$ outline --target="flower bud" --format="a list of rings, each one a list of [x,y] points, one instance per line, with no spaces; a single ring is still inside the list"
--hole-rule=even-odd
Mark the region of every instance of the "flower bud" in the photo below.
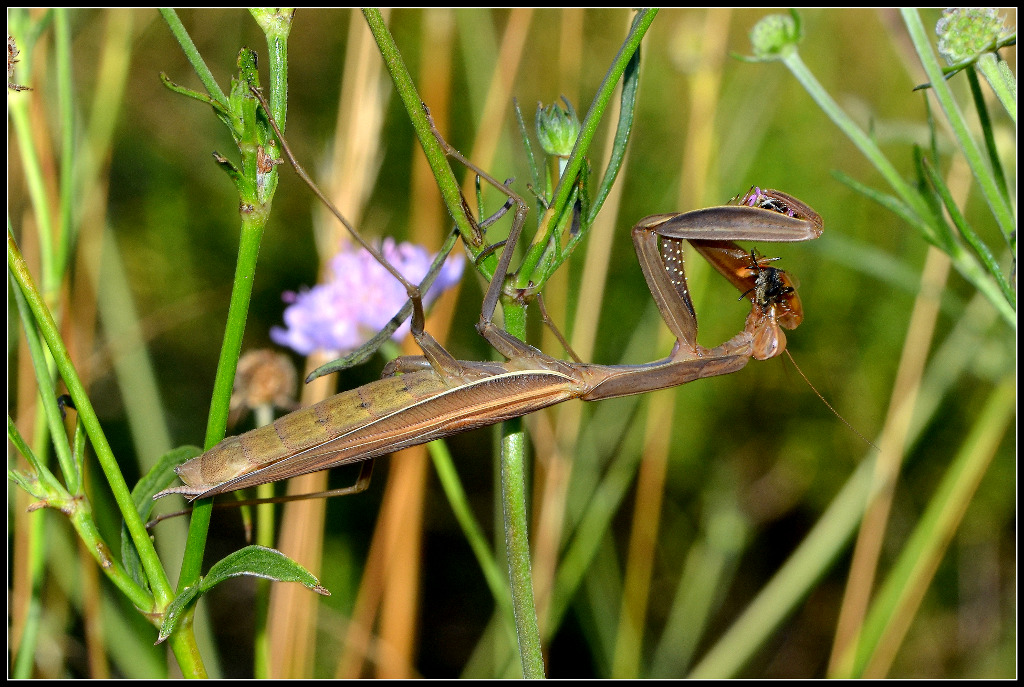
[[[801,27],[793,16],[777,15],[767,15],[754,26],[749,35],[755,57],[764,61],[780,59],[793,50],[802,39]]]
[[[536,127],[538,139],[543,150],[549,155],[561,157],[566,157],[570,155],[580,131],[580,122],[571,103],[563,95],[562,100],[568,109],[563,109],[557,104],[552,104],[544,108],[538,103],[536,115]]]

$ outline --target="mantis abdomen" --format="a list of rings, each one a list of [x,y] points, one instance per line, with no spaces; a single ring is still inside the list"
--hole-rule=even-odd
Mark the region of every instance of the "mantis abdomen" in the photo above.
[[[429,369],[388,377],[337,395],[282,417],[273,423],[227,439],[176,469],[185,486],[165,491],[193,496],[208,496],[372,458],[459,432],[500,422],[579,396],[571,378],[557,372],[542,370],[511,371],[496,363],[463,362],[467,374],[456,386]]]

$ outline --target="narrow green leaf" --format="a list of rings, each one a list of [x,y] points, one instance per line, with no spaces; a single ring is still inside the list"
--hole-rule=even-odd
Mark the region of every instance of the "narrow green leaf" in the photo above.
[[[988,247],[980,238],[967,221],[953,199],[952,194],[941,177],[932,166],[925,161],[924,169],[929,181],[942,201],[950,217],[962,236],[973,249],[988,271],[997,282],[1007,300],[1012,306],[1016,308],[1016,299],[1013,290]]]
[[[634,117],[636,98],[639,82],[641,48],[639,46],[628,63],[623,74],[623,82],[620,101],[621,103],[619,117],[611,155],[597,193],[586,215],[585,224],[592,224],[608,196],[620,170],[624,159]],[[633,24],[641,17],[638,14]]]
[[[514,98],[513,102],[515,114],[528,163],[532,184],[538,194],[542,194],[546,191],[542,186],[538,168],[529,137],[518,101]],[[547,203],[547,199],[543,198],[541,203]]]
[[[299,582],[316,593],[326,596],[330,595],[329,591],[320,585],[318,580],[302,566],[277,550],[255,545],[251,545],[230,554],[213,565],[199,584],[200,591],[204,593],[217,584],[229,578],[244,575],[249,575],[282,582]]]
[[[931,229],[912,208],[896,197],[873,188],[866,185],[843,172],[837,170],[832,173],[837,180],[889,210],[906,221],[910,225],[917,227],[928,242],[938,246],[938,241],[934,237]]]
[[[230,554],[213,565],[205,577],[200,578],[196,585],[189,586],[176,596],[166,610],[159,634],[157,643],[162,642],[174,633],[192,602],[221,582],[234,577],[248,575],[283,582],[299,582],[316,593],[326,596],[330,595],[329,591],[320,585],[317,579],[302,566],[276,550],[255,545],[251,545]]]

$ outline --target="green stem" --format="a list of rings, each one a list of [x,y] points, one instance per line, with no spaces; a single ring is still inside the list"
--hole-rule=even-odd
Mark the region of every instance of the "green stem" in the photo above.
[[[28,607],[21,635],[21,644],[16,647],[11,646],[10,650],[18,650],[11,674],[17,679],[26,679],[32,676],[41,625],[42,607],[41,596],[44,573],[46,547],[44,536],[46,521],[43,517],[31,518],[29,529],[29,538],[27,554],[28,559],[29,577],[31,581],[31,597],[28,601]]]
[[[502,424],[501,486],[505,533],[512,601],[523,676],[527,679],[544,677],[544,663],[534,597],[527,523],[527,506],[525,468],[526,441],[521,419]],[[525,306],[515,304],[504,307],[506,330],[521,340],[525,337]]]
[[[270,67],[270,96],[269,103],[273,117],[282,131],[286,130],[287,105],[288,45],[287,41],[295,8],[274,8],[270,9],[250,9],[251,13],[266,35]]]
[[[597,93],[581,125],[581,130],[552,198],[551,205],[556,208],[562,208],[568,199],[576,180],[583,168],[587,152],[618,82],[659,10],[647,8],[641,11],[630,32],[620,49]],[[553,216],[549,222],[557,224],[557,219]],[[554,224],[550,224],[550,230],[554,230]]]
[[[13,236],[8,232],[8,265],[35,319],[36,323],[75,404],[78,413],[92,444],[99,462],[137,549],[154,592],[156,606],[162,607],[171,601],[172,594],[170,586],[145,527],[138,514],[128,488],[94,410],[70,358],[51,315],[36,287]],[[147,612],[154,611],[154,599],[145,594],[131,596],[133,602]]]
[[[467,246],[479,253],[481,247],[475,245],[475,230],[467,218],[462,205],[463,200],[460,187],[448,163],[447,155],[435,137],[418,92],[396,44],[379,10],[367,7],[363,13],[369,28],[374,37],[396,89],[433,173],[445,204]]]
[[[38,290],[9,228],[8,237],[8,266],[25,298],[76,407],[83,426],[89,438],[139,556],[153,592],[153,597],[140,588],[117,566],[104,566],[104,571],[119,576],[113,581],[143,611],[151,614],[160,613],[170,602],[173,592],[145,526],[138,514],[129,490],[94,410],[61,339],[55,323]],[[192,632],[180,632],[171,638],[170,645],[184,673],[190,675],[206,675]],[[98,557],[101,552],[97,547],[92,552]]]
[[[236,141],[242,156],[242,174],[236,180],[243,209],[238,254],[225,331],[217,367],[204,446],[207,450],[224,438],[230,409],[230,399],[242,343],[262,237],[269,215],[277,180],[276,171],[271,171],[264,183],[260,183],[261,168],[260,155],[274,152],[261,146],[266,133],[259,124],[255,100],[248,97],[248,87],[259,85],[254,56],[243,53],[239,60],[240,78],[248,83],[233,90],[233,100],[236,92],[245,93],[235,114],[240,124]],[[291,18],[291,12],[261,13],[256,18],[266,34],[270,51],[270,101],[276,104],[275,120],[284,121],[287,89],[287,50],[285,45]],[[202,499],[194,506],[178,588],[179,592],[195,584],[199,578],[212,507],[212,499]],[[206,65],[197,53],[189,58],[198,74]],[[181,27],[182,36],[175,32],[187,55],[191,40]],[[208,84],[203,79],[212,98],[224,98],[216,84]],[[179,23],[172,11],[163,14],[174,32]],[[190,627],[189,619],[183,622],[182,627]]]
[[[832,501],[812,530],[758,595],[686,677],[697,679],[723,679],[736,675],[765,640],[768,634],[781,623],[847,546],[863,514],[865,505],[873,494],[871,476],[875,460],[870,458],[864,460]]]
[[[876,144],[842,109],[831,97],[802,60],[796,50],[786,52],[782,60],[816,103],[877,169],[901,199],[909,205],[919,219],[918,225],[932,231],[925,220],[931,213],[925,202],[912,186],[908,184]]]
[[[502,486],[512,599],[524,677],[542,677],[544,673],[539,631],[533,597],[527,529],[524,469],[525,463],[525,440],[520,430],[505,433],[502,455]],[[447,160],[447,155],[435,137],[418,92],[380,12],[375,9],[365,9],[364,14],[431,168],[445,203],[467,245],[473,246],[475,230],[464,213],[461,191]],[[506,326],[513,335],[523,338],[525,327],[520,331],[512,331],[513,307],[505,307]]]
[[[432,459],[439,480],[458,523],[483,572],[484,578],[499,609],[502,620],[508,620],[505,625],[509,632],[509,639],[515,641],[514,611],[508,585],[506,579],[491,550],[485,533],[475,518],[466,493],[455,469],[451,454],[445,441],[438,440],[429,443],[427,447]]]
[[[74,171],[77,160],[74,151],[75,124],[72,79],[71,34],[66,9],[55,9],[54,21],[58,87],[61,128],[60,211],[54,248],[55,258],[52,265],[53,273],[43,276],[44,292],[56,291],[62,281],[68,256],[73,244],[72,210],[74,202]]]
[[[974,250],[978,258],[998,284],[1007,303],[1015,310],[1016,304],[1016,297],[1012,287],[1002,273],[994,257],[986,245],[968,223],[955,202],[949,189],[932,165],[925,160],[923,166],[923,171],[945,206],[947,212],[963,238]],[[958,245],[955,251],[949,251],[950,257],[959,258],[962,250]],[[984,280],[984,276],[980,272],[977,276],[978,280]]]
[[[24,177],[31,201],[38,235],[40,272],[44,275],[52,274],[54,260],[53,249],[54,224],[41,162],[33,140],[32,127],[28,113],[28,97],[26,93],[9,95],[8,104],[8,111],[18,143],[18,148],[24,170]]]
[[[249,304],[251,297],[260,245],[267,217],[265,213],[249,213],[243,217],[239,249],[224,336],[217,368],[204,448],[209,449],[224,438],[230,407],[230,398],[242,342]],[[195,503],[189,529],[189,534],[178,587],[179,592],[198,581],[212,509],[212,499],[203,499]]]
[[[41,391],[37,405],[45,417],[46,423],[39,429],[45,429],[40,441],[45,442],[47,436],[64,437],[64,425],[53,393],[54,383],[51,369],[46,358],[35,321],[23,292],[19,287],[11,274],[12,289],[26,340],[38,387]],[[74,462],[67,442],[54,440],[52,444],[68,491],[76,495],[80,493],[82,477]],[[46,483],[48,487],[64,491],[50,470],[37,461],[32,467]],[[21,449],[22,454],[31,461],[30,455]]]
[[[76,500],[69,519],[90,553],[100,566],[104,573],[119,590],[140,609],[148,609],[152,603],[152,598],[149,593],[135,582],[119,561],[115,559],[111,551],[100,534],[88,502],[84,500]]]
[[[271,588],[271,579],[257,579],[256,583],[254,647],[254,676],[258,679],[271,678],[271,638],[268,626]],[[254,542],[259,546],[273,549],[275,526],[275,509],[273,503],[263,503],[255,507],[256,532]],[[262,404],[253,408],[256,426],[261,427],[271,424],[274,420],[272,404]],[[274,485],[270,483],[257,486],[257,499],[271,499],[274,495]]]
[[[549,236],[557,234],[559,226],[565,222],[570,200],[586,161],[590,146],[618,84],[639,49],[640,44],[659,10],[647,8],[639,11],[626,38],[615,57],[582,122],[580,132],[568,159],[559,161],[559,177],[545,216],[547,220],[534,237],[518,271],[515,287],[539,291],[553,272],[568,258],[574,245],[586,236],[616,177],[623,158],[632,120],[632,111],[635,101],[636,78],[624,83],[620,119],[612,155],[593,206],[589,210],[583,226],[557,260],[545,261]]]
[[[237,261],[224,336],[219,357],[204,446],[208,450],[225,436],[232,388],[239,358],[253,285],[260,246],[277,183],[277,170],[264,170],[263,156],[277,157],[275,145],[258,113],[258,103],[251,97],[250,89],[260,85],[254,52],[244,51],[238,56],[239,78],[233,85],[230,104],[224,97],[173,11],[167,10],[163,14],[213,99],[224,104],[224,112],[230,113],[229,124],[241,154],[241,171],[231,174],[239,191],[242,220]],[[266,35],[270,53],[270,100],[276,121],[284,122],[287,93],[287,50],[286,43],[292,12],[264,12],[254,15]],[[178,587],[179,594],[199,581],[212,508],[212,499],[202,499],[194,505]],[[186,611],[171,638],[179,636],[192,637],[193,606]]]
[[[1004,200],[1008,202],[1009,194],[1005,176],[999,157],[999,153],[995,138],[995,134],[988,111],[981,85],[976,71],[972,69],[965,70],[979,122],[984,138],[986,151],[997,186]]]

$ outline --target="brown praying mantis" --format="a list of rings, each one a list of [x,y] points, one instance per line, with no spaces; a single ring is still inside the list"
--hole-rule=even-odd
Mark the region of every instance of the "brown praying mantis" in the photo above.
[[[409,447],[521,416],[573,398],[592,401],[648,392],[740,370],[751,357],[762,361],[782,353],[787,342],[780,327],[794,329],[803,319],[801,303],[789,274],[770,265],[774,258],[764,258],[733,243],[738,240],[780,242],[808,241],[822,235],[821,217],[805,204],[784,192],[754,188],[733,204],[680,213],[653,215],[638,221],[631,233],[640,266],[663,320],[677,340],[672,353],[664,359],[640,365],[606,365],[565,361],[548,355],[500,329],[492,321],[528,207],[519,195],[472,164],[432,129],[445,152],[507,195],[516,206],[513,225],[482,303],[477,330],[507,361],[503,362],[458,361],[424,329],[424,312],[418,288],[404,279],[352,226],[316,187],[295,160],[275,122],[271,121],[284,151],[299,174],[355,238],[405,286],[413,306],[411,332],[424,355],[400,357],[387,364],[380,379],[283,416],[271,424],[225,440],[175,469],[184,485],[165,490],[156,495],[181,494],[193,500],[375,458]],[[697,344],[697,319],[685,278],[682,246],[687,241],[753,303],[743,330],[714,349]],[[340,492],[362,491],[369,482],[369,471],[364,469],[356,485]]]

